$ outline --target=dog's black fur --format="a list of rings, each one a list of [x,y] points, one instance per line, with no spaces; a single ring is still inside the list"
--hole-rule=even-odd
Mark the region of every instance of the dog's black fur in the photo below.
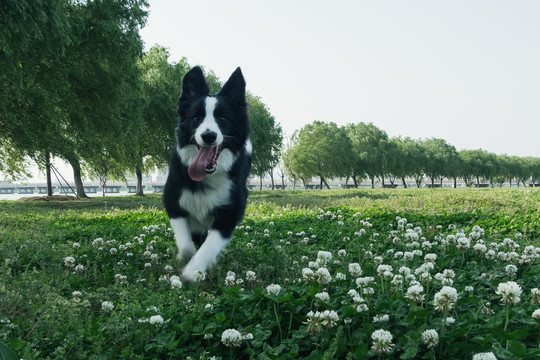
[[[195,67],[184,76],[181,95],[178,101],[179,122],[176,130],[177,146],[171,157],[169,173],[164,189],[163,201],[173,229],[179,250],[179,257],[189,261],[182,274],[185,280],[194,281],[194,271],[204,272],[215,262],[217,257],[231,238],[233,230],[244,214],[248,193],[246,182],[251,166],[251,157],[250,126],[245,95],[245,81],[239,67],[216,95],[209,95],[209,88],[200,67]]]

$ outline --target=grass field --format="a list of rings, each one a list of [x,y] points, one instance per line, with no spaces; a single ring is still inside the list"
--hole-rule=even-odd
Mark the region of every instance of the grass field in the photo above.
[[[251,192],[245,218],[218,264],[195,285],[183,284],[177,277],[182,265],[176,262],[174,240],[159,196],[152,195],[96,198],[78,201],[44,202],[0,201],[0,220],[0,359],[190,359],[231,358],[290,359],[295,358],[358,359],[369,358],[434,359],[489,359],[540,359],[540,189],[429,189]]]

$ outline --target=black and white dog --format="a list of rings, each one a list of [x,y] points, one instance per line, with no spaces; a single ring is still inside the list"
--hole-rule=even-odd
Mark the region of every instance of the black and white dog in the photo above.
[[[179,122],[176,130],[177,146],[171,157],[169,173],[164,189],[163,199],[179,251],[178,258],[189,261],[182,271],[182,276],[186,281],[195,282],[195,271],[205,272],[207,268],[215,263],[218,256],[230,241],[233,230],[244,214],[248,193],[246,182],[251,166],[252,146],[250,140],[250,125],[245,94],[245,81],[241,71],[238,67],[216,95],[209,95],[209,89],[200,67],[194,67],[184,76],[181,95],[178,101]]]

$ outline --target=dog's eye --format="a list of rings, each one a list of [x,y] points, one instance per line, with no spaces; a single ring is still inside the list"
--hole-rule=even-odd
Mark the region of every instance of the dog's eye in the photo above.
[[[219,116],[217,120],[222,123],[226,121],[226,118],[222,116]]]
[[[194,115],[192,118],[192,120],[196,122],[200,120],[200,116],[198,115]]]

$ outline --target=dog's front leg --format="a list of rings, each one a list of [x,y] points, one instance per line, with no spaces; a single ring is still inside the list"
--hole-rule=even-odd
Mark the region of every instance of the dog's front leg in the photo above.
[[[230,240],[230,236],[229,238],[224,237],[219,230],[213,229],[208,232],[207,237],[205,241],[183,270],[182,277],[189,282],[195,282],[195,277],[194,275],[196,271],[206,272],[206,270],[216,262],[217,258],[226,246]]]
[[[173,229],[176,242],[178,249],[178,259],[187,261],[192,258],[196,251],[193,241],[189,225],[187,219],[183,217],[179,217],[177,218],[171,218],[170,220],[171,228]]]

